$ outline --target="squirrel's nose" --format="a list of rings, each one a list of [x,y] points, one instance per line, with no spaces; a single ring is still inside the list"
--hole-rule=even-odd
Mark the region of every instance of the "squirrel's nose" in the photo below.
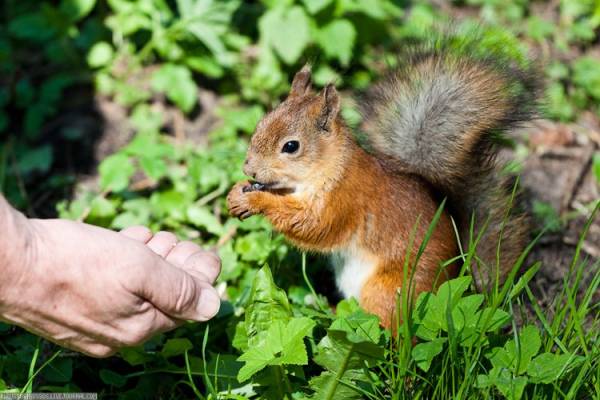
[[[243,171],[246,175],[252,177],[250,178],[255,179],[256,173],[251,166],[250,160],[247,158],[244,163],[243,170]]]

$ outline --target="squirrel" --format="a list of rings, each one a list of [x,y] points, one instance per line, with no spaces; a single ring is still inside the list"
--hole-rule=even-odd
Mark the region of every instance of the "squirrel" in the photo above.
[[[476,40],[458,45],[452,40],[412,50],[399,60],[401,64],[366,92],[360,103],[363,119],[361,144],[340,115],[340,96],[332,83],[317,93],[312,89],[310,66],[306,65],[294,77],[288,97],[260,121],[250,142],[243,170],[253,180],[236,183],[227,196],[230,214],[241,219],[261,213],[295,245],[304,250],[333,255],[337,287],[345,297],[355,297],[364,309],[378,316],[384,327],[392,328],[397,318],[397,294],[407,285],[406,276],[411,278],[411,297],[433,289],[458,273],[462,247],[476,246],[476,256],[470,266],[479,290],[483,290],[498,282],[502,283],[523,251],[528,235],[527,217],[521,213],[509,213],[512,197],[508,178],[502,175],[496,158],[498,135],[533,117],[538,89],[532,68],[517,65],[494,53],[483,54],[474,47]],[[447,200],[420,258],[416,256],[443,199]]]

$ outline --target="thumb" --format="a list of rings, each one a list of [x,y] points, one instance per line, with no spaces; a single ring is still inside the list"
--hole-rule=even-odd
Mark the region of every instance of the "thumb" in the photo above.
[[[135,293],[148,301],[165,314],[174,318],[199,321],[206,321],[215,316],[220,307],[220,298],[217,292],[210,283],[195,277],[183,270],[174,266],[157,256],[155,265],[148,268],[142,273],[141,279],[137,279],[138,284]]]

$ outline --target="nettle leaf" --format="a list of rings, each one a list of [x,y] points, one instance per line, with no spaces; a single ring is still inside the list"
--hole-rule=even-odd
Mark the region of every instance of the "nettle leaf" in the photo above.
[[[185,204],[189,203],[189,198],[186,198],[185,194],[175,190],[167,190],[162,192],[154,192],[150,198],[150,203],[152,211],[156,216],[161,217],[168,216],[178,221],[182,221],[185,220]]]
[[[192,349],[193,345],[189,339],[185,338],[175,338],[167,340],[162,349],[161,354],[166,358],[167,358],[183,354],[187,351]]]
[[[525,372],[531,360],[538,352],[541,346],[541,341],[538,329],[532,325],[526,325],[521,331],[518,336],[519,340],[519,347],[517,350],[516,342],[513,340],[508,341],[505,346],[505,349],[512,355],[515,360],[518,360],[518,364],[513,364],[515,373],[517,374],[521,374]]]
[[[458,302],[461,298],[464,293],[469,287],[473,279],[469,276],[464,276],[444,282],[439,288],[436,294],[439,299],[450,305],[452,309]]]
[[[177,0],[178,12],[184,17],[183,21],[186,30],[193,35],[211,51],[219,63],[224,66],[231,65],[232,59],[227,51],[223,41],[223,36],[230,28],[231,17],[240,4],[240,1],[228,1],[202,0],[198,1],[188,0]]]
[[[285,292],[275,285],[269,266],[265,266],[256,273],[253,283],[245,318],[245,327],[250,347],[263,342],[269,327],[274,323],[278,321],[286,323],[292,316],[292,312]]]
[[[514,377],[508,369],[504,368],[495,367],[490,371],[489,375],[478,375],[476,386],[480,388],[487,388],[491,386],[496,386],[499,391],[509,400],[517,400],[521,399],[526,385],[528,381],[527,377],[522,376]]]
[[[347,391],[358,381],[368,381],[363,371],[364,366],[372,366],[384,359],[384,348],[370,340],[362,340],[354,331],[354,335],[344,330],[338,330],[328,329],[327,334],[318,345],[318,352],[314,359],[316,363],[327,370],[318,377],[311,380],[310,385],[311,389],[315,391],[314,399],[355,398],[362,398],[362,393],[352,390],[353,394]]]
[[[104,218],[113,217],[116,212],[116,202],[108,199],[102,196],[96,196],[90,203],[90,207],[89,218]]]
[[[573,65],[573,79],[576,84],[584,89],[593,97],[600,100],[600,62],[597,58],[589,56],[585,56],[576,60]]]
[[[264,262],[268,257],[273,249],[273,245],[270,233],[267,231],[259,231],[252,232],[236,240],[235,248],[236,252],[240,254],[242,260]]]
[[[336,330],[341,330],[346,331],[351,339],[355,341],[368,340],[374,343],[378,343],[381,337],[382,331],[379,324],[379,319],[376,315],[369,314],[362,310],[355,299],[350,299],[341,301],[336,308],[336,318],[331,325],[329,329]]]
[[[70,358],[57,358],[51,362],[48,366],[42,370],[41,375],[47,380],[51,382],[58,382],[63,383],[70,382],[72,378],[73,370],[73,360]]]
[[[190,70],[186,67],[182,65],[169,64],[164,65],[153,74],[152,79],[152,88],[157,91],[165,93],[168,99],[174,103],[183,111],[187,113],[191,111],[197,102],[197,89]]]
[[[77,21],[85,17],[90,14],[96,3],[96,0],[62,0],[59,7],[60,11],[67,16],[73,22]]]
[[[118,388],[123,387],[127,381],[127,377],[113,371],[106,369],[101,369],[99,373],[100,378],[105,384],[117,387]]]
[[[245,381],[253,375],[269,365],[282,365],[286,364],[299,365],[305,365],[309,362],[304,341],[304,337],[309,336],[316,323],[307,317],[301,317],[299,318],[292,318],[287,324],[281,321],[275,321],[268,329],[263,339],[259,344],[252,346],[243,354],[238,359],[238,361],[244,361],[245,365],[239,370],[238,379],[241,382]]]
[[[537,353],[541,346],[541,341],[538,330],[535,326],[529,325],[522,329],[518,336],[519,344],[518,348],[514,339],[508,340],[502,348],[495,348],[491,350],[488,357],[494,367],[507,369],[511,371],[516,375],[522,375],[527,369],[531,360]]]
[[[289,8],[281,6],[269,10],[259,19],[259,28],[261,41],[272,47],[285,63],[289,65],[293,64],[297,62],[310,41],[310,22],[303,8],[299,6],[294,6]]]
[[[316,14],[328,6],[334,1],[332,0],[302,0],[307,10],[312,14]]]
[[[528,366],[527,373],[530,377],[532,382],[548,384],[558,380],[567,369],[568,368],[582,361],[583,357],[566,354],[559,355],[550,353],[543,353],[533,359]]]
[[[35,171],[44,172],[49,170],[53,161],[53,153],[51,145],[45,145],[30,150],[28,149],[19,155],[17,163],[17,168],[20,174],[27,174]]]
[[[8,24],[8,30],[13,37],[20,39],[31,40],[37,42],[43,42],[51,38],[56,32],[56,31],[42,13],[38,12],[34,13],[28,13],[17,16],[19,17],[12,18]]]
[[[100,183],[102,190],[109,190],[113,192],[118,192],[127,188],[129,184],[129,181],[135,172],[135,168],[129,158],[123,154],[118,153],[108,157],[102,161],[99,167]]]
[[[143,156],[139,158],[139,164],[143,172],[150,178],[157,181],[166,176],[168,170],[166,162],[160,158],[153,157],[147,156]]]
[[[194,205],[188,207],[186,214],[188,221],[198,227],[204,228],[209,232],[219,236],[224,233],[223,226],[218,220],[213,213],[209,211],[206,207],[202,207]]]
[[[318,42],[328,57],[338,59],[343,66],[348,66],[352,56],[352,51],[355,41],[356,35],[356,31],[352,23],[345,19],[336,19],[319,30],[317,37]]]
[[[93,68],[97,68],[105,66],[109,64],[113,58],[114,54],[113,47],[109,43],[102,41],[94,44],[88,53],[86,60],[89,66]]]
[[[437,355],[441,353],[447,340],[446,338],[437,338],[432,341],[428,342],[420,343],[415,346],[412,351],[412,355],[419,368],[426,372],[429,370],[432,361]]]
[[[351,387],[352,382],[361,381],[367,381],[368,378],[363,370],[347,370],[344,375],[344,379],[341,383],[337,374],[330,371],[326,371],[310,380],[310,386],[315,392],[311,399],[316,400],[329,400],[333,399],[356,400],[364,398],[362,393],[356,390]]]

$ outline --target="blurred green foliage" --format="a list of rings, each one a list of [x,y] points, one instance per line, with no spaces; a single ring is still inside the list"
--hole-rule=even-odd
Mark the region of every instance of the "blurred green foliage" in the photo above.
[[[300,273],[300,256],[260,217],[241,222],[227,216],[224,197],[232,183],[244,178],[241,169],[248,138],[265,111],[275,105],[288,90],[290,76],[306,62],[312,63],[317,86],[334,80],[342,90],[363,90],[395,63],[398,47],[430,38],[431,32],[451,24],[451,10],[474,15],[454,23],[458,35],[466,35],[481,24],[485,24],[482,46],[499,46],[518,63],[529,51],[538,55],[548,80],[543,111],[552,119],[571,122],[584,110],[600,114],[600,64],[597,45],[600,1],[562,0],[550,3],[521,0],[467,0],[436,7],[426,1],[408,2],[385,0],[174,0],[64,0],[58,1],[6,0],[0,8],[0,190],[17,206],[31,211],[51,193],[62,193],[58,215],[116,229],[136,224],[174,231],[178,235],[218,249],[224,265],[219,282],[227,300],[217,318],[206,324],[185,326],[104,362],[61,353],[33,380],[38,391],[100,391],[103,396],[125,398],[285,398],[431,398],[442,391],[475,398],[536,398],[568,392],[583,398],[598,386],[597,334],[574,336],[548,323],[543,333],[529,326],[509,337],[500,330],[509,322],[512,303],[490,304],[482,296],[469,294],[470,281],[464,277],[421,300],[409,333],[419,338],[418,345],[400,345],[352,300],[339,303],[335,316],[324,297],[317,295]],[[68,196],[76,178],[63,170],[63,145],[82,146],[92,140],[85,128],[56,128],[71,99],[81,95],[105,97],[127,109],[127,123],[135,132],[132,141],[99,163],[97,187],[78,187],[75,199]],[[26,389],[34,350],[41,349],[45,361],[57,348],[5,325],[0,325],[0,391]],[[197,94],[206,89],[217,93],[219,125],[208,134],[208,147],[173,137],[156,102],[190,119],[203,111]],[[561,225],[558,217],[541,202],[536,211],[556,230]],[[310,278],[323,286],[320,261],[311,259]],[[361,119],[349,105],[343,112],[353,125]],[[436,298],[450,292],[455,300],[447,309]],[[467,377],[446,373],[449,361]],[[593,160],[594,171],[600,182],[600,157]],[[515,292],[525,291],[526,281],[517,282]],[[524,342],[531,350],[525,356],[519,352]]]

